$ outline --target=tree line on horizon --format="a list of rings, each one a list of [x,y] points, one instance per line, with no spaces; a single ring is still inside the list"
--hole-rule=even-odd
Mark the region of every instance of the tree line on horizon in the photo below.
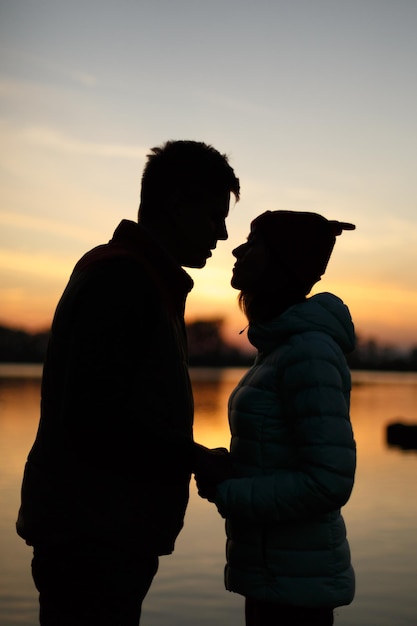
[[[187,324],[187,331],[189,347],[189,360],[190,366],[201,367],[226,367],[249,366],[253,363],[255,351],[251,352],[241,350],[225,341],[223,337],[223,319],[198,320]],[[349,366],[353,369],[396,371],[417,371],[417,344],[409,349],[404,351],[390,345],[384,345],[373,339],[364,339],[359,335],[355,349],[347,358]],[[7,363],[44,363],[50,331],[46,330],[41,332],[31,333],[24,330],[0,325],[0,362]]]

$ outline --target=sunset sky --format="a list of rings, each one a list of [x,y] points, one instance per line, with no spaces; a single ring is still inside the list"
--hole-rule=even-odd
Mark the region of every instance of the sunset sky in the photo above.
[[[223,317],[228,338],[243,343],[247,340],[238,334],[246,323],[236,304],[237,293],[231,288],[232,250],[247,237],[250,220],[266,209],[311,210],[329,218],[356,223],[357,230],[339,236],[327,273],[315,289],[336,292],[349,306],[359,336],[402,347],[417,345],[417,0],[81,0],[0,0],[0,323],[34,330],[48,327],[57,302],[75,262],[86,250],[109,239],[121,218],[136,219],[142,169],[148,149],[169,139],[193,139],[208,142],[227,155],[241,181],[241,202],[232,206],[228,221],[229,241],[221,242],[204,270],[191,271],[196,284],[188,302],[187,319]]]

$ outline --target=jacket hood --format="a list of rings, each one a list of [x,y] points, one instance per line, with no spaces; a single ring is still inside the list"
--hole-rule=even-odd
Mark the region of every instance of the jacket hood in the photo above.
[[[263,323],[256,323],[249,326],[248,339],[260,352],[268,352],[274,349],[277,343],[281,343],[292,335],[307,332],[315,331],[327,334],[337,343],[345,354],[354,350],[355,342],[354,326],[348,308],[341,299],[330,293],[320,293],[308,299],[304,302],[293,305],[285,311],[278,317]]]

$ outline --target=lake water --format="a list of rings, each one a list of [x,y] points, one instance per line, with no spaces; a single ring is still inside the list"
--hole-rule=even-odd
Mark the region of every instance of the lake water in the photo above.
[[[353,372],[353,382],[351,416],[358,448],[358,467],[354,492],[344,511],[357,579],[357,592],[353,604],[336,610],[335,626],[417,626],[417,452],[386,446],[385,425],[394,420],[417,422],[417,374]],[[184,529],[180,535],[173,555],[161,559],[159,572],[144,603],[141,626],[243,626],[243,598],[225,591],[223,585],[224,549],[224,524],[213,505],[199,498],[192,481],[191,496]],[[31,550],[15,535],[14,525],[19,502],[19,491],[24,462],[35,435],[38,419],[40,383],[40,368],[36,366],[0,366],[0,626],[37,626],[37,596],[30,574]],[[243,371],[234,369],[218,370],[192,370],[192,377],[196,403],[195,439],[209,447],[228,446],[229,435],[226,412],[227,398]]]

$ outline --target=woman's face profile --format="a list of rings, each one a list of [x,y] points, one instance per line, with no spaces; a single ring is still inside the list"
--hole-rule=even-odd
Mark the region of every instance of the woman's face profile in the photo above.
[[[246,242],[235,248],[232,252],[236,259],[236,262],[233,268],[233,272],[231,282],[233,288],[250,293],[255,289],[268,264],[267,252],[264,244],[261,238],[251,231]]]

